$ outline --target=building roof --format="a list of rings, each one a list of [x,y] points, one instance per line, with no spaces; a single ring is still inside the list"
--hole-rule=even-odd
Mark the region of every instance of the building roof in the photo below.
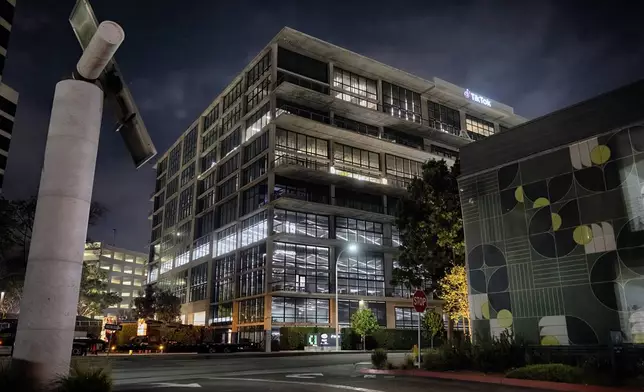
[[[464,177],[501,166],[508,163],[524,159],[544,151],[571,144],[577,141],[631,125],[644,120],[644,112],[641,99],[644,95],[644,79],[527,122],[512,129],[464,146],[460,149],[461,172]]]

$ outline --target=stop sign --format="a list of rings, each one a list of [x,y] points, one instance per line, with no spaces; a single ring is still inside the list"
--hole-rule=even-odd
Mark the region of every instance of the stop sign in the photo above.
[[[416,312],[421,313],[425,311],[427,306],[427,298],[423,290],[417,290],[414,294],[412,298],[413,307],[415,308]]]

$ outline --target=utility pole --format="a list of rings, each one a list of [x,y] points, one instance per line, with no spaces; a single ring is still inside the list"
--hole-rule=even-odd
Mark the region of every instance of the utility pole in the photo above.
[[[48,133],[33,230],[13,359],[23,365],[28,365],[32,376],[40,385],[45,385],[69,371],[84,251],[103,108],[104,91],[95,83],[124,39],[124,32],[118,24],[108,21],[100,24],[76,66],[76,79],[62,80],[56,85]]]

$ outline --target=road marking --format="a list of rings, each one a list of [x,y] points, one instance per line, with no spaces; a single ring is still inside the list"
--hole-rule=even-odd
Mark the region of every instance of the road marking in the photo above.
[[[313,379],[316,377],[321,377],[324,375],[321,373],[305,373],[301,374],[289,374],[284,377],[291,378],[309,379]]]
[[[167,388],[171,387],[178,388],[184,387],[182,388],[201,388],[201,385],[196,383],[187,384],[169,383],[155,383],[157,384],[152,384],[159,388]]]
[[[314,386],[319,386],[338,389],[348,390],[358,392],[384,392],[379,390],[364,388],[349,386],[345,385],[310,382],[279,380],[261,379],[247,378],[212,377],[209,379],[216,380],[245,381],[250,382],[275,383],[305,385]]]
[[[376,378],[376,375],[365,374],[364,377],[365,378]]]

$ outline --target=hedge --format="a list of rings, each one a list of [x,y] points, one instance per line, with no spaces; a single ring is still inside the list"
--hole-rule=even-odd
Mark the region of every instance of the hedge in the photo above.
[[[373,350],[379,348],[389,350],[411,350],[413,346],[417,344],[418,335],[416,330],[382,329],[365,338],[366,350]],[[323,333],[334,334],[336,329],[330,328],[306,327],[280,327],[280,350],[303,350],[308,345],[307,338],[309,334],[318,333]],[[361,348],[361,337],[354,332],[351,328],[343,328],[341,331],[341,337],[342,349],[347,350],[356,350]],[[423,348],[429,347],[429,339],[424,339],[421,343]],[[435,337],[434,342],[435,346],[441,345],[441,338]]]
[[[531,365],[513,370],[506,374],[506,378],[511,378],[533,380],[570,383],[583,383],[584,375],[583,369],[563,364],[539,364],[537,365]]]

